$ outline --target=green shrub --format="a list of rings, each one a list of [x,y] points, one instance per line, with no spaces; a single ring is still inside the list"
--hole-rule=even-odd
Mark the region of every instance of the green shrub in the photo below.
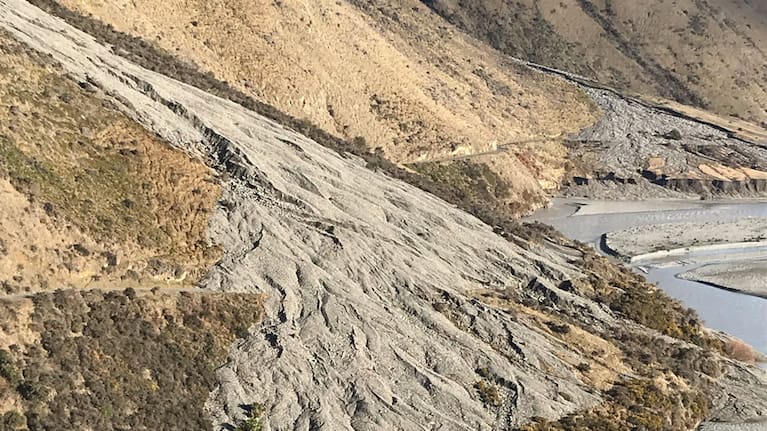
[[[26,427],[26,421],[23,415],[16,411],[8,411],[2,415],[2,417],[0,420],[0,431],[15,431],[23,429]]]
[[[21,379],[17,368],[11,355],[8,351],[4,349],[0,349],[0,377],[3,377],[6,381],[12,385],[18,385]]]
[[[264,406],[257,403],[255,403],[248,406],[248,418],[241,422],[236,429],[236,431],[263,431],[263,423],[262,421],[265,410]]]

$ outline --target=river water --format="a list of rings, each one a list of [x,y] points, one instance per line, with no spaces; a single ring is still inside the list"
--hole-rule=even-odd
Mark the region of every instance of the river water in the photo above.
[[[737,202],[669,201],[663,200],[636,202],[606,201],[593,201],[577,199],[555,199],[551,207],[536,213],[529,218],[551,225],[570,238],[593,244],[598,248],[601,237],[604,233],[633,227],[666,223],[720,221],[732,220],[747,217],[767,217],[767,202]],[[649,267],[645,275],[649,281],[656,283],[666,292],[697,312],[708,327],[726,332],[744,340],[761,352],[767,353],[767,299],[724,290],[693,281],[678,279],[676,275],[699,267],[701,263],[685,263],[685,256],[681,256],[676,263],[659,267]],[[743,253],[740,249],[716,252],[726,260],[727,253]]]

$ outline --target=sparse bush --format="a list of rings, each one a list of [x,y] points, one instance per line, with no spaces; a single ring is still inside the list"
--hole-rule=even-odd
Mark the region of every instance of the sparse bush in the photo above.
[[[130,423],[130,429],[206,429],[210,427],[203,414],[203,405],[215,383],[215,369],[222,364],[237,327],[257,322],[261,315],[261,298],[255,295],[239,294],[218,294],[138,296],[131,299],[121,292],[82,291],[58,291],[34,295],[33,325],[40,333],[40,347],[30,346],[17,353],[23,357],[17,363],[24,364],[23,377],[18,379],[17,390],[23,399],[24,412],[29,429],[81,429],[116,430]],[[0,352],[0,373],[14,377],[12,354]]]
[[[44,388],[39,385],[29,381],[24,381],[17,386],[17,391],[21,397],[25,400],[35,402],[40,402],[44,401],[47,392]]]
[[[478,394],[480,399],[486,406],[493,407],[499,407],[502,403],[500,394],[496,385],[485,380],[480,380],[474,383],[474,387]]]
[[[593,292],[586,293],[598,302],[606,304],[615,312],[642,325],[656,330],[666,335],[696,344],[705,348],[712,348],[721,351],[721,342],[703,332],[700,320],[694,311],[681,305],[678,301],[674,300],[639,275],[622,266],[613,264],[603,257],[598,255],[591,247],[582,244],[577,246],[583,254],[580,266],[588,275]]]
[[[241,422],[235,431],[263,431],[263,423],[262,421],[265,410],[263,405],[255,403],[247,407],[248,413],[248,418]]]
[[[20,381],[20,376],[17,368],[10,353],[7,350],[3,349],[0,352],[0,376],[4,378],[9,384],[16,386]]]
[[[540,10],[527,6],[520,2],[494,3],[492,8],[487,7],[490,2],[461,2],[459,7],[444,7],[450,2],[428,1],[425,4],[452,24],[485,41],[496,49],[509,55],[586,76],[594,76],[593,72],[582,56],[576,54],[576,45],[569,42],[560,36],[550,22],[544,18]]]
[[[689,17],[689,27],[692,33],[698,36],[705,36],[707,32],[707,24],[699,14],[695,14]]]
[[[0,431],[16,431],[25,428],[26,423],[25,419],[23,415],[16,411],[8,411],[2,415],[2,419],[0,419]]]
[[[234,335],[239,339],[244,339],[248,337],[249,333],[249,328],[245,326],[237,326],[234,330]]]
[[[628,429],[650,431],[685,431],[694,427],[706,416],[708,410],[705,398],[698,392],[684,392],[680,394],[664,393],[649,380],[635,379],[616,384],[608,393],[608,401],[589,411],[572,414],[555,421],[537,418],[516,430],[523,431],[620,431]]]
[[[571,330],[570,326],[566,324],[558,324],[554,322],[550,321],[549,321],[547,322],[546,323],[547,327],[553,332],[557,333],[558,334],[568,334]]]
[[[367,152],[368,150],[368,145],[366,139],[362,136],[358,136],[353,139],[351,143],[352,147],[359,151],[364,152],[362,151]]]
[[[749,344],[737,339],[730,339],[725,342],[724,351],[727,356],[738,361],[752,363],[756,361],[758,356],[755,350]]]

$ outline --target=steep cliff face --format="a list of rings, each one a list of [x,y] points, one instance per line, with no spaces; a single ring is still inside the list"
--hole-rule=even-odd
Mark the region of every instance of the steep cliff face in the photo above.
[[[767,12],[763,2],[740,0],[711,1],[705,0],[683,0],[672,2],[654,0],[637,2],[629,0],[525,0],[521,1],[485,0],[470,2],[451,0],[424,0],[425,4],[459,27],[511,55],[584,75],[626,91],[649,95],[654,94],[688,104],[709,108],[721,114],[738,116],[764,126],[767,122],[767,74],[767,50]]]
[[[240,106],[131,63],[90,37],[21,0],[0,0],[0,25],[20,41],[51,56],[72,76],[89,82],[137,122],[212,167],[221,179],[222,193],[207,232],[224,253],[200,284],[208,291],[257,293],[264,296],[264,322],[238,334],[205,409],[216,429],[230,429],[248,418],[274,430],[305,429],[513,429],[529,422],[532,429],[543,429],[567,414],[613,428],[639,421],[672,429],[689,429],[707,416],[742,421],[767,409],[765,374],[720,357],[718,342],[702,329],[696,318],[626,269],[616,267],[584,247],[569,242],[544,226],[522,227],[499,217],[494,228],[428,193],[382,173],[359,158],[324,146]],[[184,324],[206,325],[191,318]]]

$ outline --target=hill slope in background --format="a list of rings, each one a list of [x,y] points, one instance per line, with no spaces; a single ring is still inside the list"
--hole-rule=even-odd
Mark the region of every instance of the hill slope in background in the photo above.
[[[637,104],[620,95],[592,91],[568,76],[540,72],[494,50],[483,39],[505,52],[590,75],[619,70],[609,64],[595,65],[580,49],[601,53],[603,49],[574,44],[540,13],[519,3],[494,2],[429,3],[444,19],[412,0],[322,2],[241,2],[235,1],[177,3],[146,0],[136,2],[64,0],[60,2],[186,58],[248,95],[271,104],[295,117],[305,118],[332,133],[372,149],[381,148],[385,156],[397,163],[411,163],[414,170],[472,200],[505,207],[509,213],[519,214],[544,205],[549,195],[564,186],[563,194],[604,198],[763,196],[767,193],[767,151],[728,134],[759,140],[767,136],[763,130],[674,104],[675,114],[646,106],[636,113]],[[670,74],[637,66],[629,74],[664,89],[680,88]],[[33,0],[86,29],[103,24],[77,16],[51,0]],[[724,131],[678,118],[680,112],[723,126]],[[616,38],[603,32],[584,40],[604,45]],[[448,20],[471,31],[480,41],[459,32]],[[115,33],[105,40],[112,45],[126,37]],[[558,6],[560,14],[586,5]],[[682,134],[679,139],[665,139],[672,130]],[[175,69],[160,62],[155,71]],[[693,100],[677,91],[679,100]],[[175,78],[192,83],[183,73]],[[143,57],[144,46],[133,53]],[[580,131],[597,122],[585,135]]]
[[[24,43],[60,62],[59,78],[89,83],[91,90],[160,137],[215,169],[222,195],[207,219],[209,240],[221,247],[221,256],[199,284],[214,296],[170,298],[115,294],[58,294],[36,296],[30,325],[20,325],[15,302],[2,309],[4,336],[17,336],[2,360],[0,383],[6,407],[22,409],[8,420],[26,421],[29,429],[62,429],[62,421],[84,429],[158,429],[180,415],[193,427],[199,417],[177,401],[188,397],[197,403],[207,386],[215,383],[204,411],[218,429],[232,429],[249,414],[268,429],[421,429],[431,423],[446,429],[572,429],[573,423],[588,429],[622,429],[628,422],[652,429],[688,430],[704,418],[741,423],[767,409],[765,373],[721,357],[721,343],[701,327],[695,316],[632,273],[597,256],[588,246],[571,243],[546,227],[501,223],[495,228],[409,184],[378,172],[359,158],[311,140],[234,103],[133,64],[90,37],[21,0],[0,0],[0,26]],[[212,368],[235,334],[239,339],[228,348],[227,363],[211,378]],[[35,329],[24,334],[9,334],[21,326]],[[246,328],[262,317],[262,325]],[[233,292],[258,294],[232,297]]]
[[[651,0],[523,0],[519,1],[497,0],[462,1],[452,0],[423,0],[427,5],[451,22],[502,51],[514,56],[583,75],[625,91],[668,98],[685,104],[705,107],[724,115],[736,116],[767,127],[767,7],[764,2],[756,0],[679,0],[675,1]]]
[[[60,3],[110,24],[118,30],[139,36],[185,59],[189,59],[241,91],[298,118],[304,118],[335,135],[350,140],[360,135],[371,149],[381,147],[389,159],[399,163],[444,159],[456,156],[491,152],[504,143],[520,143],[516,152],[493,158],[493,170],[504,175],[512,190],[507,200],[527,203],[528,208],[543,204],[546,191],[554,190],[562,180],[565,150],[558,138],[577,131],[599,119],[599,112],[578,87],[563,80],[519,66],[483,43],[463,34],[416,0],[378,2],[324,0],[308,2],[293,0],[275,2],[266,0],[168,1],[142,0],[132,2],[67,0]]]

